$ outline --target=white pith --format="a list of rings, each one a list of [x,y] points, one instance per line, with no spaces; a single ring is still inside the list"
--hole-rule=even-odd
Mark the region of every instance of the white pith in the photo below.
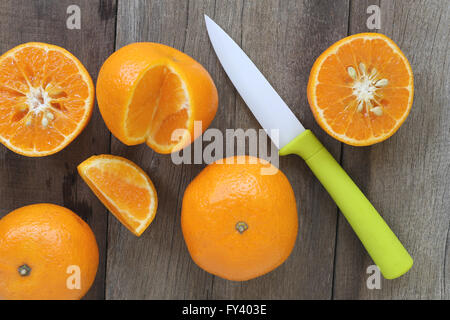
[[[50,103],[54,100],[49,96],[48,92],[41,87],[30,87],[30,88],[26,96],[26,102],[25,106],[29,108],[21,111],[28,111],[27,115],[24,117],[26,125],[30,126],[32,122],[32,118],[38,116],[42,114],[41,121],[39,125],[45,128],[49,125],[49,123],[55,119],[54,110]]]
[[[347,72],[354,81],[352,85],[353,93],[357,100],[357,111],[360,112],[367,113],[371,112],[377,116],[381,116],[383,113],[383,107],[376,102],[378,95],[377,90],[388,85],[388,80],[379,76],[377,71],[374,67],[369,73],[364,63],[361,62],[356,70],[354,67],[348,67]]]

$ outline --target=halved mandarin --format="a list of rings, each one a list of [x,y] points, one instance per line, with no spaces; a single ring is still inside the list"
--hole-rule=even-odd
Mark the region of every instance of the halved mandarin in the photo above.
[[[78,166],[78,171],[80,175],[99,199],[120,222],[133,233],[137,236],[141,235],[154,219],[157,208],[157,194],[154,185],[146,173],[134,163],[122,157],[110,155],[99,155],[90,157]]]
[[[72,142],[84,128],[88,122],[92,113],[94,98],[94,86],[88,72],[78,59],[65,49],[54,45],[35,42],[30,42],[18,46],[8,51],[0,57],[0,142],[13,151],[26,156],[35,157],[50,155],[59,151]]]
[[[208,72],[196,61],[187,55],[173,48],[157,43],[142,42],[128,45],[113,53],[104,63],[100,71],[96,85],[98,105],[105,123],[114,136],[127,145],[134,145],[144,143],[159,153],[169,153],[177,151],[191,143],[201,132],[194,131],[194,121],[201,121],[203,131],[207,128],[213,119],[217,110],[218,102],[217,90]]]
[[[407,117],[411,109],[414,91],[412,70],[406,57],[395,43],[384,35],[376,33],[361,33],[344,38],[331,46],[316,60],[311,71],[307,91],[309,104],[316,120],[325,131],[337,139],[348,144],[358,146],[372,145],[388,138],[396,132]]]

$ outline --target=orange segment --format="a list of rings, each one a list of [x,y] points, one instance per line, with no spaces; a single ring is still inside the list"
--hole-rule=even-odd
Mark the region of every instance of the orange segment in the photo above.
[[[87,71],[78,59],[66,50],[60,47],[43,43],[27,43],[16,47],[5,53],[0,58],[0,142],[13,151],[20,154],[33,157],[53,154],[59,151],[69,144],[84,128],[89,120],[93,109],[94,89],[92,81]]]
[[[128,145],[133,145],[144,143],[159,153],[169,153],[177,151],[191,143],[200,133],[194,132],[194,121],[201,121],[203,130],[208,127],[215,115],[218,103],[218,97],[217,90],[208,72],[195,60],[183,53],[173,48],[158,43],[133,43],[118,50],[107,59],[101,68],[97,82],[97,99],[102,116],[109,129],[119,140]]]
[[[395,133],[409,114],[413,99],[413,74],[408,60],[392,40],[382,34],[372,33],[362,33],[345,38],[339,41],[326,50],[316,61],[311,71],[307,90],[310,107],[317,121],[325,131],[337,139],[348,144],[358,146],[370,145],[385,140]]]
[[[172,132],[177,129],[188,129],[190,109],[189,106],[189,95],[185,88],[185,85],[179,76],[169,68],[165,66],[156,66],[149,69],[138,83],[134,91],[133,97],[128,109],[125,126],[126,131],[129,136],[141,142],[146,141],[151,146],[169,150],[176,146],[185,137],[181,137],[176,140],[172,140]]]
[[[150,69],[146,72],[136,87],[130,104],[128,110],[125,127],[129,137],[136,140],[141,143],[145,141],[143,138],[147,135],[151,124],[151,122],[155,115],[159,101],[160,94],[167,74],[167,68],[162,66],[158,66]]]
[[[90,157],[78,166],[78,172],[91,189],[101,201],[114,215],[117,219],[136,235],[140,236],[154,219],[157,207],[157,196],[156,191],[152,182],[145,172],[134,163],[121,157],[110,155],[99,155]]]

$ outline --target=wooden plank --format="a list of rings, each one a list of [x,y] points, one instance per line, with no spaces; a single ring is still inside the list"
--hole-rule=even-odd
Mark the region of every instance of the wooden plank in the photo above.
[[[22,206],[35,203],[48,202],[65,206],[80,215],[92,228],[96,236],[100,252],[100,264],[95,282],[85,299],[103,299],[104,290],[107,212],[77,174],[76,166],[86,158],[95,153],[109,152],[110,135],[95,107],[92,119],[87,127],[75,141],[62,151],[54,155],[42,158],[29,158],[15,154],[1,145],[0,150],[0,216]],[[79,58],[93,77],[94,81],[101,64],[107,55],[112,51],[114,42],[115,1],[90,1],[86,0],[42,1],[13,0],[0,2],[0,49],[2,53],[19,44],[30,41],[42,41],[62,46]],[[81,10],[81,30],[66,29],[67,7],[72,4],[77,4]]]
[[[310,70],[316,58],[329,45],[347,34],[348,8],[347,1],[336,2],[324,1],[306,1],[266,0],[264,1],[244,1],[242,11],[234,9],[231,13],[228,5],[221,1],[217,1],[214,19],[238,42],[306,127],[312,129],[335,157],[339,160],[340,144],[325,134],[317,125],[310,111],[306,97],[306,88]],[[297,199],[299,214],[299,235],[293,253],[285,263],[274,271],[262,277],[243,283],[231,282],[218,278],[214,278],[213,297],[221,299],[331,299],[334,253],[334,248],[337,213],[336,206],[301,158],[294,156],[280,158],[280,169],[286,174],[292,185]],[[236,103],[234,128],[261,128],[250,111],[238,95]]]
[[[173,298],[177,299],[218,298],[248,299],[255,298],[331,298],[336,216],[337,208],[300,159],[289,157],[281,160],[281,168],[288,176],[293,185],[298,200],[300,219],[300,237],[292,255],[283,266],[266,276],[244,283],[233,283],[211,276],[197,267],[190,258],[182,237],[179,219],[182,195],[186,186],[204,166],[192,165],[175,166],[169,157],[156,154],[145,146],[126,147],[113,138],[112,152],[126,157],[136,162],[149,173],[157,188],[160,201],[157,216],[151,227],[138,239],[133,236],[113,218],[109,218],[107,299],[138,299]],[[245,106],[222,69],[209,42],[203,20],[204,12],[215,19],[247,52],[306,125],[314,130],[335,156],[339,158],[340,144],[330,138],[318,129],[308,108],[306,98],[306,87],[309,71],[318,53],[347,33],[348,2],[331,3],[327,1],[161,1],[119,1],[117,31],[117,48],[134,41],[154,41],[173,46],[191,55],[209,70],[219,90],[219,111],[211,127],[223,130],[227,128],[260,128]]]
[[[399,279],[382,281],[380,290],[368,290],[366,286],[366,268],[373,263],[364,250],[346,221],[341,217],[338,224],[337,253],[334,289],[334,297],[338,299],[409,299],[413,298],[446,299],[450,298],[448,235],[450,218],[448,210],[450,206],[449,182],[450,168],[450,111],[448,107],[450,103],[449,77],[450,69],[449,33],[450,9],[446,1],[381,1],[381,12],[381,32],[391,37],[400,47],[411,63],[415,78],[415,99],[410,116],[396,134],[388,140],[375,146],[365,148],[343,147],[343,165],[370,199],[413,256],[415,262],[412,270]],[[350,28],[351,33],[366,31],[366,8],[371,1],[352,1]]]
[[[173,164],[170,155],[159,155],[146,146],[127,147],[113,137],[111,153],[123,156],[135,162],[148,172],[156,187],[159,199],[157,216],[150,227],[140,238],[136,238],[112,216],[109,220],[107,287],[106,295],[107,299],[194,299],[207,297],[212,283],[212,276],[202,271],[191,261],[183,240],[180,225],[180,212],[182,196],[187,185],[203,166]],[[162,43],[176,48],[189,54],[211,71],[212,54],[207,45],[202,23],[201,16],[193,18],[191,6],[201,6],[201,12],[209,13],[213,12],[212,1],[186,1],[172,0],[170,1],[119,1],[116,45],[117,49],[129,43],[139,41],[149,41]]]

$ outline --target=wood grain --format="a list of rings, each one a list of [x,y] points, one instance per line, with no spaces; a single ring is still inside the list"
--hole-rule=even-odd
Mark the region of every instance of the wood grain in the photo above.
[[[306,127],[313,129],[335,157],[339,158],[340,144],[319,130],[309,109],[306,97],[306,87],[311,67],[319,52],[323,51],[328,45],[346,35],[348,7],[347,2],[338,3],[327,1],[243,1],[241,10],[234,10],[231,20],[226,12],[231,10],[221,1],[217,2],[214,20],[230,34],[250,57]],[[334,255],[335,229],[337,210],[334,203],[300,158],[293,156],[280,158],[280,169],[286,174],[292,185],[297,199],[299,216],[299,235],[292,255],[281,267],[263,277],[242,283],[231,282],[218,278],[214,278],[214,298],[225,299],[331,299]],[[236,120],[230,128],[261,128],[241,98],[237,94],[235,113]],[[234,111],[221,104],[222,109]],[[227,86],[233,86],[227,81]]]
[[[335,205],[299,159],[294,157],[282,159],[280,167],[290,178],[298,200],[300,223],[299,239],[292,255],[284,265],[266,276],[244,283],[233,283],[211,276],[197,267],[190,258],[182,237],[179,219],[182,195],[186,187],[204,165],[192,165],[174,166],[169,156],[157,155],[145,146],[127,148],[113,138],[112,152],[126,157],[136,162],[146,170],[154,181],[161,201],[155,221],[140,239],[136,239],[114,219],[110,218],[108,245],[107,299],[159,298],[192,299],[219,298],[247,299],[258,298],[331,298],[336,216],[337,211]],[[223,130],[230,128],[259,128],[258,124],[240,98],[221,67],[209,42],[203,20],[203,14],[207,14],[217,21],[247,52],[306,125],[317,129],[307,106],[305,90],[309,71],[317,53],[347,34],[347,3],[330,5],[327,1],[154,1],[119,1],[117,28],[117,48],[134,41],[154,41],[173,46],[191,55],[209,70],[218,88],[220,101],[218,114],[211,127]],[[334,155],[339,157],[340,145],[322,133],[318,133]]]
[[[149,175],[156,187],[159,199],[157,215],[149,229],[139,239],[132,235],[111,216],[109,220],[107,287],[106,295],[107,299],[144,299],[167,298],[181,299],[188,298],[194,299],[207,297],[212,281],[212,276],[201,271],[191,262],[182,238],[180,223],[180,208],[183,191],[191,179],[201,170],[201,166],[189,165],[174,166],[170,156],[157,154],[144,145],[128,148],[113,138],[112,145],[112,153],[124,156],[140,165]],[[132,42],[141,41],[159,42],[174,47],[191,55],[209,69],[208,61],[211,60],[208,51],[203,49],[199,38],[195,38],[195,33],[199,32],[199,28],[193,25],[189,28],[189,18],[190,10],[188,1],[119,1],[117,27],[116,49]],[[188,32],[194,32],[194,39],[187,41]],[[204,2],[206,10],[209,3]],[[202,53],[195,54],[194,49]],[[203,41],[203,47],[207,42]]]
[[[299,235],[292,255],[281,267],[263,277],[242,283],[226,281],[204,272],[192,262],[181,234],[180,217],[182,196],[189,182],[204,168],[205,164],[173,165],[170,155],[159,155],[144,145],[128,147],[109,135],[96,106],[91,123],[74,142],[56,155],[36,159],[19,156],[0,146],[0,217],[17,208],[31,203],[50,202],[65,206],[77,213],[94,229],[99,246],[101,259],[97,279],[85,299],[426,299],[450,299],[449,229],[450,225],[450,52],[449,48],[450,8],[447,1],[380,0],[116,0],[78,0],[48,1],[4,0],[0,2],[0,52],[27,41],[43,41],[63,46],[76,55],[88,69],[95,80],[102,62],[116,49],[136,41],[160,42],[185,52],[201,63],[210,73],[219,91],[219,110],[211,126],[222,131],[235,128],[260,128],[224,72],[210,44],[202,15],[208,14],[239,44],[265,75],[303,124],[314,132],[366,194],[413,256],[415,263],[410,273],[396,280],[382,280],[382,289],[367,290],[367,267],[373,263],[334,203],[300,158],[293,156],[280,158],[279,166],[293,185],[299,208]],[[349,34],[366,32],[367,8],[371,3],[381,7],[381,33],[388,35],[397,43],[411,62],[415,78],[415,98],[411,114],[399,131],[387,141],[371,147],[357,148],[341,144],[327,135],[314,121],[306,98],[306,85],[313,62],[330,45]],[[136,238],[109,213],[77,175],[76,166],[91,154],[110,153],[123,156],[137,163],[149,174],[158,191],[159,207],[155,221],[140,238]],[[66,7],[71,4],[80,5],[82,17],[81,30],[67,30],[66,25]]]
[[[83,160],[93,154],[109,152],[110,134],[104,125],[96,107],[91,121],[79,137],[64,150],[54,155],[42,158],[29,158],[15,154],[4,147],[0,145],[0,216],[22,206],[35,203],[48,202],[64,206],[79,214],[92,228],[96,236],[100,252],[100,266],[95,282],[85,299],[103,299],[106,255],[106,210],[97,200],[77,174],[76,167]],[[95,81],[101,62],[113,51],[115,16],[115,1],[108,1],[41,1],[0,1],[0,49],[2,53],[19,44],[30,41],[38,41],[51,43],[64,47],[78,57],[88,70]],[[81,10],[81,30],[67,30],[66,25],[66,8],[72,4],[78,4]]]
[[[365,148],[343,147],[343,166],[366,194],[413,256],[415,263],[410,272],[397,280],[382,280],[381,290],[368,290],[366,286],[366,268],[373,263],[368,256],[344,219],[339,217],[334,289],[334,297],[338,299],[446,299],[450,298],[448,235],[450,219],[449,211],[450,205],[449,183],[450,167],[450,125],[449,116],[450,92],[449,88],[450,54],[449,48],[450,12],[448,1],[380,1],[382,23],[380,32],[389,36],[397,43],[410,61],[415,76],[415,98],[411,113],[406,121],[396,134],[388,140],[375,146]],[[352,1],[350,25],[350,33],[366,32],[367,1]]]

